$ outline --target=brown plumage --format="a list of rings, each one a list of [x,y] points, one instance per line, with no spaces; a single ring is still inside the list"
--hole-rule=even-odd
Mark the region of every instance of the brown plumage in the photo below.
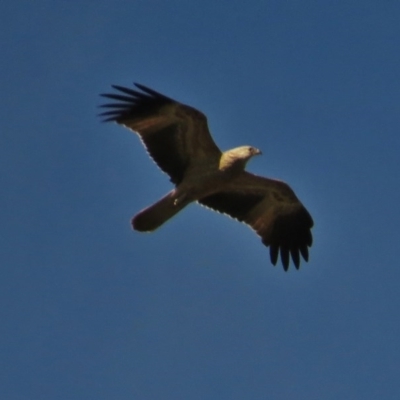
[[[205,115],[193,108],[178,102],[142,85],[135,84],[140,91],[118,86],[112,86],[122,94],[103,94],[102,96],[118,101],[100,106],[111,110],[101,113],[105,121],[114,121],[138,133],[149,154],[162,170],[170,176],[171,182],[175,184],[175,188],[155,204],[143,210],[132,219],[133,229],[140,231],[153,231],[189,204],[195,201],[211,209],[228,215],[251,226],[262,239],[263,244],[270,247],[271,264],[276,265],[279,255],[286,271],[291,257],[297,270],[300,265],[300,255],[308,262],[308,249],[312,244],[312,218],[288,185],[283,182],[254,175],[245,171],[246,164],[250,158],[261,153],[258,149],[250,146],[242,146],[222,153],[211,137]]]

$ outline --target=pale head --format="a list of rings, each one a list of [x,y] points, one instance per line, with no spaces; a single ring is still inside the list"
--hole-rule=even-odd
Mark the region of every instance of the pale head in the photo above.
[[[250,146],[241,146],[224,152],[221,158],[220,163],[220,169],[222,170],[234,168],[244,169],[249,159],[256,155],[260,155],[262,154],[260,150],[254,147]]]
[[[234,152],[237,157],[240,158],[248,160],[252,157],[256,155],[261,155],[262,153],[260,150],[254,147],[250,146],[241,146],[230,150],[230,152]]]

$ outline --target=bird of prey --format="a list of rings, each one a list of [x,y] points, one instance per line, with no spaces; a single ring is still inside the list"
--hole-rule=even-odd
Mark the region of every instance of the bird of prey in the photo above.
[[[276,265],[279,255],[284,269],[288,271],[290,256],[297,270],[300,265],[300,255],[308,262],[308,249],[312,244],[312,218],[290,187],[284,182],[255,175],[245,171],[246,163],[254,156],[262,153],[259,149],[246,145],[222,152],[215,143],[209,131],[206,117],[203,113],[140,84],[135,84],[136,88],[132,89],[115,85],[111,86],[118,92],[100,95],[116,101],[99,106],[109,110],[99,114],[104,118],[104,122],[113,121],[126,127],[138,134],[149,154],[162,171],[169,175],[171,182],[175,185],[174,189],[154,204],[140,211],[132,220],[132,225],[135,230],[143,232],[153,231],[163,224],[189,204],[195,202],[247,224],[256,231],[265,246],[270,247],[270,257],[272,264]]]

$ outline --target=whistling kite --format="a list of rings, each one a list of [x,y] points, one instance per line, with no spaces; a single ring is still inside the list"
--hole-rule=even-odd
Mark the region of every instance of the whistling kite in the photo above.
[[[251,226],[261,238],[264,245],[270,247],[270,257],[272,264],[276,265],[279,253],[284,269],[288,270],[290,255],[296,268],[300,266],[300,254],[308,262],[308,248],[312,243],[311,229],[313,225],[312,218],[289,186],[283,182],[254,175],[245,171],[246,163],[255,155],[262,154],[259,149],[249,146],[242,146],[222,153],[213,140],[209,131],[205,115],[196,109],[178,102],[140,84],[134,84],[140,91],[118,86],[112,87],[124,94],[102,94],[102,96],[118,101],[100,106],[111,110],[100,114],[108,121],[114,121],[125,126],[138,134],[149,154],[163,171],[168,174],[175,188],[155,204],[143,210],[132,219],[133,229],[140,231],[152,231],[156,229],[189,204],[196,201],[202,205],[230,216]]]

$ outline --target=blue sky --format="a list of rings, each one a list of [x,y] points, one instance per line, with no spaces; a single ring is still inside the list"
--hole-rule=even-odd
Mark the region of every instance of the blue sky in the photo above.
[[[139,1],[105,0],[74,2],[21,0],[0,5],[2,59],[0,85],[1,140],[0,155],[2,194],[0,198],[1,219],[0,340],[0,393],[2,399],[299,399],[398,399],[400,395],[399,243],[400,51],[400,3],[368,1]],[[114,124],[101,124],[96,116],[100,93],[109,91],[111,83],[128,86],[137,81],[206,112],[213,136],[223,150],[247,143],[263,150],[263,156],[250,161],[249,171],[288,182],[314,217],[315,225],[310,261],[297,270],[271,266],[268,251],[254,233],[244,225],[193,205],[151,235],[131,231],[130,217],[171,189],[170,183],[147,156],[136,135]]]

